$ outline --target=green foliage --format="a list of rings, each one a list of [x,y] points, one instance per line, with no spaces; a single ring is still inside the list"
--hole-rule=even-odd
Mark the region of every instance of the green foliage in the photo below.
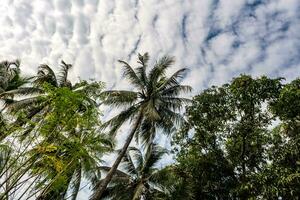
[[[99,133],[99,120],[100,114],[96,105],[90,101],[90,97],[86,95],[86,91],[82,92],[74,91],[67,87],[61,87],[57,88],[46,83],[43,90],[48,94],[44,97],[43,102],[48,101],[48,107],[52,109],[43,117],[43,121],[39,128],[39,133],[43,140],[40,145],[35,148],[31,151],[36,159],[35,163],[33,167],[33,172],[37,174],[42,174],[46,178],[42,183],[46,186],[39,198],[44,199],[52,198],[59,199],[66,195],[67,191],[77,179],[82,177],[74,177],[77,171],[81,171],[80,176],[85,175],[85,177],[93,183],[100,178],[100,171],[96,169],[101,162],[102,155],[110,151],[113,145],[110,139],[106,136]]]
[[[280,118],[281,122],[273,131],[272,146],[269,152],[269,158],[273,161],[266,172],[266,178],[272,182],[267,189],[272,190],[276,190],[277,194],[285,199],[292,199],[300,196],[300,148],[300,121],[299,123],[300,115],[300,109],[299,105],[300,93],[300,79],[296,79],[290,83],[286,84],[280,92],[279,98],[271,104],[271,110]]]
[[[205,199],[247,199],[256,198],[261,195],[260,181],[258,179],[258,174],[261,174],[266,167],[268,158],[267,153],[270,136],[269,126],[273,123],[274,117],[269,111],[268,104],[276,101],[279,96],[282,85],[280,79],[271,79],[264,77],[254,79],[250,76],[242,75],[233,79],[230,84],[226,84],[220,87],[212,87],[204,91],[199,95],[195,96],[193,100],[193,104],[187,108],[187,116],[189,124],[174,136],[173,142],[175,146],[174,150],[177,152],[177,162],[176,167],[181,170],[180,174],[189,177],[187,186],[194,197],[189,198],[201,197]]]
[[[57,77],[50,67],[45,65],[40,66],[37,76],[33,80],[32,84],[27,88],[20,88],[2,93],[3,97],[23,94],[23,98],[19,100],[12,99],[12,103],[7,106],[6,112],[12,115],[16,120],[9,125],[10,128],[6,135],[6,141],[12,141],[11,145],[17,144],[21,148],[13,153],[6,163],[5,157],[7,155],[3,153],[3,160],[4,166],[0,168],[6,172],[1,174],[1,177],[8,173],[8,177],[0,182],[1,186],[7,184],[8,188],[2,188],[4,192],[1,198],[12,193],[13,188],[17,189],[19,182],[23,180],[25,175],[35,179],[26,191],[27,195],[36,194],[38,199],[62,199],[70,191],[74,200],[80,189],[80,185],[82,177],[94,184],[100,179],[100,172],[97,168],[102,162],[102,156],[111,151],[113,147],[113,143],[111,139],[100,131],[100,118],[101,114],[98,108],[99,97],[104,85],[102,82],[94,82],[81,81],[73,86],[67,79],[67,76],[70,65],[63,63],[61,72]],[[16,162],[20,162],[20,166],[16,166]]]
[[[149,54],[138,55],[138,66],[134,68],[124,61],[119,61],[123,66],[123,74],[133,87],[131,91],[120,90],[102,91],[105,84],[101,82],[81,80],[73,85],[68,79],[68,75],[73,66],[62,61],[58,74],[48,65],[40,65],[36,76],[28,78],[21,74],[19,61],[0,63],[0,98],[1,102],[0,125],[0,199],[70,199],[75,200],[82,187],[82,180],[87,181],[94,190],[105,189],[103,197],[107,199],[160,200],[232,199],[236,200],[253,199],[300,199],[300,78],[283,85],[281,78],[273,79],[264,76],[257,78],[245,75],[234,78],[231,82],[218,87],[212,86],[194,97],[192,101],[181,95],[191,91],[191,86],[179,84],[186,74],[187,68],[180,69],[170,76],[165,75],[167,71],[174,63],[174,58],[165,56],[158,60],[151,68],[148,64]],[[132,129],[113,167],[103,166],[103,155],[114,150],[114,142],[112,138],[123,124],[128,121],[133,123]],[[158,167],[161,160],[167,151],[153,142],[158,131],[169,136],[177,126],[181,127],[172,136],[172,147],[176,162],[162,169]],[[116,116],[102,124],[100,120],[102,114],[98,107],[102,104],[123,110]],[[142,148],[128,147],[134,136]],[[184,104],[188,104],[184,118],[180,112]],[[109,173],[104,180],[100,175],[103,171]],[[103,134],[104,128],[110,128],[108,134]],[[106,180],[109,187],[100,187]]]

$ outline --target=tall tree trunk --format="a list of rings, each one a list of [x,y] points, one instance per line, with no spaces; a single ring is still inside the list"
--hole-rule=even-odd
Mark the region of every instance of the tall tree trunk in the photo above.
[[[100,200],[103,194],[116,171],[120,163],[126,152],[128,147],[132,140],[134,135],[140,124],[142,120],[143,116],[141,111],[140,111],[136,120],[131,131],[128,136],[122,149],[114,163],[110,169],[108,173],[105,178],[106,179],[103,179],[94,193],[90,198],[90,200]]]

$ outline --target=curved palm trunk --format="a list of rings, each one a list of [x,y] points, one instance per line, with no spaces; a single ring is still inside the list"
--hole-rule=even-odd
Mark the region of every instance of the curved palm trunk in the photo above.
[[[133,137],[141,122],[143,117],[142,112],[140,111],[136,120],[131,131],[128,136],[122,149],[114,163],[110,169],[104,180],[102,181],[101,182],[98,187],[94,193],[91,197],[90,200],[100,200],[109,183],[113,177],[113,176],[117,170],[118,167],[127,150],[127,149],[133,138]]]

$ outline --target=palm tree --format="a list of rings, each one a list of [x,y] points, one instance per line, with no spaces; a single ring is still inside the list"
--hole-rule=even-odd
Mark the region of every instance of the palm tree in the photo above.
[[[22,77],[20,73],[20,61],[17,60],[13,62],[4,61],[0,62],[0,94],[4,92],[16,89],[20,87],[29,82],[30,78]]]
[[[68,79],[69,70],[73,66],[62,61],[61,68],[57,75],[50,66],[44,64],[39,66],[37,75],[33,79],[32,85],[28,87],[19,87],[13,90],[1,93],[0,97],[4,98],[8,96],[21,96],[21,99],[11,99],[11,101],[7,103],[6,107],[8,112],[16,116],[17,116],[15,121],[14,126],[24,126],[29,122],[30,126],[27,126],[25,133],[22,135],[27,135],[34,127],[30,122],[39,120],[39,116],[51,111],[50,105],[51,99],[47,98],[48,92],[47,90],[52,87],[55,88],[68,88],[73,91],[77,93],[83,93],[87,96],[86,100],[90,103],[97,104],[94,100],[103,87],[103,84],[100,82],[95,82],[89,83],[86,81],[81,81],[73,85],[71,83]]]
[[[112,149],[112,141],[104,135],[93,132],[86,131],[81,132],[77,135],[69,137],[60,136],[59,142],[49,145],[48,152],[45,146],[35,148],[33,152],[38,159],[36,163],[32,168],[35,172],[37,176],[40,175],[45,178],[35,184],[39,187],[34,188],[38,191],[41,190],[41,191],[37,199],[41,200],[44,199],[61,199],[68,198],[75,200],[80,190],[80,186],[84,177],[88,181],[93,185],[95,185],[101,174],[97,167],[102,163],[101,157]],[[41,149],[45,151],[41,153]]]
[[[88,163],[92,164],[91,156],[96,161],[104,151],[99,149],[100,146],[106,146],[99,139],[99,134],[92,136],[82,129],[88,125],[99,125],[98,121],[99,117],[98,112],[88,112],[91,110],[97,110],[97,100],[100,92],[104,85],[100,82],[95,82],[89,83],[86,81],[81,81],[73,85],[68,81],[67,76],[71,66],[63,62],[60,74],[56,75],[50,67],[42,64],[39,68],[38,73],[33,82],[29,87],[21,87],[1,93],[2,98],[17,96],[24,97],[20,99],[12,99],[6,106],[7,111],[14,115],[16,119],[12,127],[16,125],[22,128],[17,130],[13,136],[23,135],[29,137],[21,137],[21,145],[24,140],[29,144],[20,152],[10,160],[10,164],[7,168],[8,171],[18,160],[18,158],[25,158],[24,162],[20,163],[22,166],[12,171],[12,175],[0,183],[2,185],[9,182],[13,179],[15,180],[5,192],[7,194],[13,189],[20,179],[28,172],[33,173],[25,168],[35,166],[39,160],[35,155],[29,155],[30,149],[37,145],[41,145],[46,146],[53,143],[60,147],[62,143],[57,142],[77,141],[86,142],[90,145],[86,140],[91,137],[94,143],[96,141],[100,142],[94,146],[84,146],[84,149],[77,149],[77,152],[85,152],[86,161],[82,163],[78,161],[72,161],[73,171],[68,169],[69,182],[75,183],[75,179],[74,170],[78,175],[83,173],[87,176],[91,176],[95,174],[88,170]],[[60,132],[58,130],[64,130],[63,133],[69,137],[59,140]],[[44,194],[52,190],[51,184],[46,183],[50,186],[44,190]],[[58,110],[59,106],[60,115],[54,115]],[[72,112],[66,112],[68,105]],[[95,117],[93,121],[87,122],[91,117]],[[98,157],[95,158],[97,150],[99,154]],[[69,116],[62,118],[66,113]],[[61,160],[68,161],[65,157]],[[66,120],[58,122],[58,119]],[[81,167],[82,173],[78,173]],[[38,178],[42,174],[36,174]],[[86,154],[92,153],[90,157]],[[75,103],[80,104],[74,107]],[[74,184],[75,189],[78,185]],[[57,119],[52,121],[48,119]],[[76,132],[80,130],[81,134]],[[77,124],[81,122],[85,124]],[[75,152],[73,147],[71,150]],[[19,139],[20,137],[13,137]],[[28,175],[35,175],[34,173]],[[75,196],[76,192],[73,190]],[[95,162],[93,168],[95,168]]]
[[[70,82],[67,78],[69,69],[71,68],[71,64],[66,64],[63,60],[62,62],[61,68],[59,74],[60,75],[56,75],[52,69],[52,68],[44,64],[39,66],[37,75],[33,79],[31,86],[27,87],[19,87],[13,90],[8,91],[1,94],[2,97],[11,96],[21,96],[22,98],[18,100],[14,100],[10,102],[7,106],[8,110],[13,113],[20,111],[26,111],[26,118],[30,119],[47,107],[46,102],[41,102],[43,96],[47,95],[44,87],[48,84],[56,88],[65,87],[70,87]],[[16,121],[21,121],[19,119]]]
[[[166,56],[161,58],[147,74],[147,69],[149,57],[147,53],[146,54],[138,56],[138,63],[141,65],[134,70],[126,61],[120,61],[123,65],[124,76],[126,77],[135,89],[134,91],[115,90],[102,92],[106,98],[103,102],[103,104],[113,106],[117,108],[124,107],[123,111],[104,124],[107,126],[111,126],[111,134],[115,134],[122,124],[128,120],[133,121],[132,129],[129,134],[122,149],[113,165],[109,171],[106,177],[97,188],[91,198],[94,200],[100,199],[107,186],[111,180],[117,169],[119,164],[124,156],[129,145],[135,134],[137,140],[141,139],[144,144],[150,144],[155,136],[156,130],[161,129],[165,134],[169,134],[176,123],[178,124],[184,121],[182,116],[178,113],[185,103],[191,102],[189,99],[178,97],[182,93],[191,91],[191,87],[186,85],[180,85],[180,81],[188,70],[185,68],[179,70],[169,77],[166,76],[166,71],[174,62],[173,58]]]
[[[167,152],[166,150],[160,147],[153,143],[152,148],[147,148],[146,152],[142,152],[138,149],[134,147],[129,147],[126,153],[121,162],[122,170],[117,170],[115,175],[105,191],[103,195],[104,198],[108,198],[114,200],[138,200],[142,199],[146,200],[155,199],[168,195],[168,191],[165,186],[162,185],[164,176],[162,176],[161,171],[156,166],[161,159]],[[109,167],[101,167],[102,170],[106,171],[110,169]]]
[[[30,79],[29,77],[25,77],[21,76],[20,67],[20,62],[17,60],[13,62],[10,62],[6,61],[0,62],[0,100],[2,104],[1,106],[2,106],[0,113],[0,125],[1,129],[0,140],[1,141],[6,137],[8,133],[7,134],[5,119],[3,116],[3,112],[5,109],[5,105],[11,102],[12,102],[13,95],[8,95],[4,97],[3,94],[10,91],[15,90],[29,83]]]

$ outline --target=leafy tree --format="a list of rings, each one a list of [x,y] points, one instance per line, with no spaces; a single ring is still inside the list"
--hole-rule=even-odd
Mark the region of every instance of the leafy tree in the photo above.
[[[194,196],[210,199],[248,199],[257,197],[260,193],[260,188],[256,177],[267,163],[267,157],[266,157],[268,141],[270,133],[268,127],[273,123],[273,117],[265,106],[277,98],[282,85],[279,79],[271,79],[264,77],[254,79],[249,76],[243,75],[234,79],[230,84],[226,84],[220,87],[212,87],[202,92],[201,94],[194,97],[193,105],[187,108],[187,116],[189,125],[176,134],[174,138],[175,149],[178,153],[178,167],[189,181],[190,189]],[[190,128],[194,131],[189,132]]]
[[[124,75],[130,82],[135,89],[134,91],[127,91],[121,90],[107,91],[102,94],[107,97],[102,103],[117,108],[121,107],[125,108],[122,112],[104,124],[107,126],[111,126],[111,132],[115,133],[121,125],[128,120],[132,121],[132,128],[115,162],[105,178],[94,192],[92,199],[100,199],[107,186],[113,177],[117,169],[119,164],[124,156],[129,145],[135,134],[137,139],[140,138],[145,145],[151,143],[155,135],[157,129],[161,129],[163,133],[167,134],[170,133],[174,125],[183,121],[182,116],[177,112],[182,108],[183,104],[189,102],[189,100],[178,96],[183,92],[188,92],[191,90],[191,86],[180,85],[179,81],[183,78],[187,68],[184,68],[179,70],[169,77],[166,76],[166,71],[174,63],[174,59],[166,56],[160,59],[147,74],[147,70],[149,57],[147,53],[143,55],[139,55],[138,62],[140,66],[134,69],[127,63],[123,61],[119,61],[123,64]]]
[[[65,87],[56,89],[50,86],[48,93],[47,98],[51,99],[50,106],[52,110],[47,116],[40,130],[45,139],[42,143],[31,151],[37,159],[33,168],[34,173],[43,174],[47,178],[41,182],[44,188],[38,199],[60,199],[65,197],[69,188],[72,192],[72,199],[76,199],[79,189],[81,181],[83,176],[93,183],[100,178],[100,173],[97,169],[101,162],[102,155],[110,151],[112,147],[112,143],[108,137],[99,133],[99,112],[94,104],[89,104],[87,100],[89,100],[84,93],[75,92]]]
[[[287,84],[281,89],[279,97],[275,101],[271,103],[271,109],[275,115],[279,117],[280,123],[273,131],[273,136],[271,142],[271,147],[269,152],[269,160],[272,161],[261,178],[266,183],[264,186],[264,196],[277,198],[280,197],[284,199],[299,199],[300,195],[300,142],[300,121],[300,79],[297,79]]]
[[[15,95],[25,95],[22,99],[18,100],[13,99],[8,106],[9,111],[13,114],[16,120],[11,126],[14,130],[12,135],[6,140],[17,140],[12,145],[16,144],[20,147],[20,151],[14,151],[6,165],[5,172],[10,172],[8,176],[2,180],[0,188],[4,185],[8,185],[1,197],[6,196],[10,196],[14,190],[18,192],[19,185],[23,185],[25,175],[28,176],[36,183],[30,185],[21,196],[29,193],[35,195],[40,193],[39,198],[46,199],[50,196],[55,199],[60,199],[68,191],[72,191],[72,198],[75,199],[77,195],[82,177],[94,182],[100,178],[99,171],[96,170],[101,162],[101,156],[112,148],[111,140],[106,136],[100,133],[98,129],[100,125],[99,120],[100,114],[97,107],[99,99],[99,94],[104,85],[100,82],[93,82],[81,81],[73,86],[67,79],[67,73],[69,65],[63,63],[63,69],[58,82],[51,82],[56,79],[48,66],[41,66],[32,86],[26,88],[24,87],[2,93],[3,97]],[[4,173],[1,173],[0,177],[3,178]],[[19,162],[20,166],[16,166]],[[51,147],[48,152],[48,147]]]

